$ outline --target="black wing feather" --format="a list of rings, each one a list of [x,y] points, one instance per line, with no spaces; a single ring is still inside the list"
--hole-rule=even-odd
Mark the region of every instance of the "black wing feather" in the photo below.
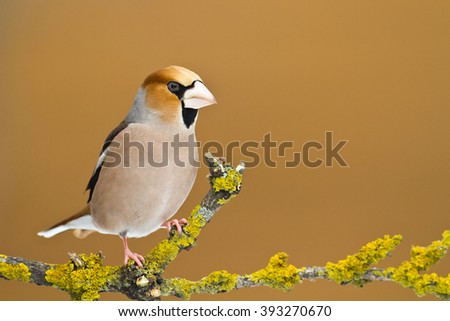
[[[107,149],[115,137],[129,125],[129,123],[130,122],[122,121],[106,138],[99,156],[101,156],[103,152]],[[102,168],[103,162],[97,166],[94,171],[92,176],[89,181],[86,188],[86,191],[89,190],[89,197],[87,202],[89,203],[91,200],[95,186],[97,182]]]

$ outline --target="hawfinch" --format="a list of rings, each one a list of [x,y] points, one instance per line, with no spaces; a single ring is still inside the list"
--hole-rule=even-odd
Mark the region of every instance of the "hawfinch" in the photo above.
[[[89,197],[87,206],[76,214],[60,222],[49,229],[37,234],[47,238],[72,228],[76,236],[82,238],[94,231],[102,233],[119,235],[123,241],[125,265],[130,258],[141,268],[144,257],[132,252],[128,247],[127,238],[144,237],[162,227],[170,229],[174,225],[181,232],[180,224],[187,224],[186,220],[174,220],[164,223],[172,217],[184,202],[193,185],[199,164],[195,136],[195,125],[199,109],[216,103],[216,100],[197,74],[185,68],[177,66],[170,66],[149,75],[140,87],[129,112],[121,123],[107,136],[92,176],[87,186]]]

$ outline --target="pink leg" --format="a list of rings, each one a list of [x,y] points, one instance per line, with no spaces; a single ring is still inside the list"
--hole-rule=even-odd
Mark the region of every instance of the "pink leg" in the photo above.
[[[164,228],[168,228],[169,233],[172,226],[175,226],[177,230],[179,235],[181,235],[182,231],[182,225],[187,225],[188,223],[188,221],[184,218],[183,218],[180,220],[174,219],[165,223],[160,227]]]
[[[127,239],[125,236],[123,239],[122,237],[124,249],[124,264],[127,265],[129,259],[131,259],[141,268],[143,267],[142,263],[145,261],[143,256],[136,253],[133,253],[129,248],[127,243]]]

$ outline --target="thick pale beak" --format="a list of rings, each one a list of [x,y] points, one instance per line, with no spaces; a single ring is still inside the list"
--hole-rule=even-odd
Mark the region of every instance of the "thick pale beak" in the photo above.
[[[183,97],[184,104],[186,108],[190,108],[197,109],[214,104],[216,104],[216,99],[203,83],[199,81],[195,81],[194,86],[186,91]]]

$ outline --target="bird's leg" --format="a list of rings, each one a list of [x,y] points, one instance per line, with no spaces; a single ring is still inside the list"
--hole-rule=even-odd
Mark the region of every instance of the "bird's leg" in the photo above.
[[[172,220],[162,224],[161,228],[167,228],[170,233],[170,231],[172,226],[175,226],[177,230],[179,235],[181,235],[182,231],[182,225],[187,225],[188,223],[188,221],[184,218],[183,218],[179,220],[175,219]]]
[[[124,249],[124,264],[127,265],[129,259],[132,259],[141,269],[143,266],[142,264],[145,260],[143,256],[133,252],[129,249],[127,242],[127,238],[126,237],[122,237]]]

